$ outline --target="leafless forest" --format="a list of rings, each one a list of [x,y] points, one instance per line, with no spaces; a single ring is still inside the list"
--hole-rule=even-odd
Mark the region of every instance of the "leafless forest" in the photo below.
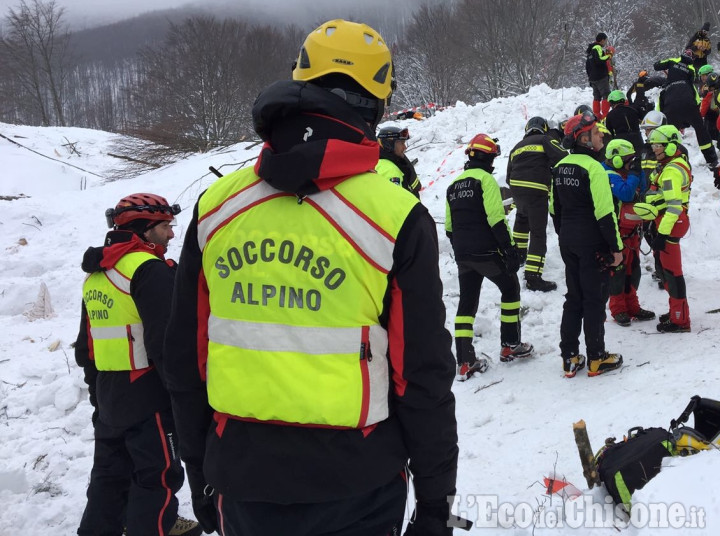
[[[21,0],[3,16],[0,49],[0,121],[9,123],[85,127],[129,134],[181,151],[205,151],[251,137],[250,109],[257,93],[271,82],[290,77],[290,66],[309,27],[214,16],[206,13],[151,14],[100,28],[71,33],[61,7],[53,1]],[[470,103],[522,93],[541,82],[553,87],[585,85],[584,51],[599,30],[606,32],[615,50],[619,87],[628,88],[641,68],[651,69],[656,60],[680,53],[690,36],[706,21],[710,22],[713,47],[720,37],[720,0],[597,0],[590,2],[559,0],[457,0],[413,5],[401,12],[374,9],[365,15],[351,17],[379,29],[393,49],[398,87],[392,103],[395,110],[427,103],[447,104],[460,100]],[[720,64],[720,52],[714,49],[709,62]]]

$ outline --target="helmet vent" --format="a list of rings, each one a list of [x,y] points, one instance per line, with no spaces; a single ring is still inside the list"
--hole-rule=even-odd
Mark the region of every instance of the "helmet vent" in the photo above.
[[[371,44],[375,41],[375,37],[372,35],[367,33],[363,33],[364,41],[365,39],[366,44],[370,45]]]
[[[302,47],[300,53],[300,57],[299,68],[304,69],[309,69],[310,67],[310,61],[306,50],[305,47]]]
[[[383,84],[386,80],[390,69],[391,63],[387,63],[381,67],[378,71],[373,78],[374,81]]]
[[[325,31],[326,36],[332,36],[335,32],[337,28],[333,26],[328,26]]]

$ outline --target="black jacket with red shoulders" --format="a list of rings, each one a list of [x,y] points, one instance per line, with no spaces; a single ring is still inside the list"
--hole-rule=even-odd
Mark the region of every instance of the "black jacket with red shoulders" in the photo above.
[[[409,462],[418,500],[445,504],[445,496],[454,494],[458,453],[454,395],[450,392],[455,369],[450,336],[444,326],[445,313],[438,267],[437,231],[425,206],[415,204],[397,236],[388,288],[379,322],[386,328],[391,317],[394,328],[388,332],[393,353],[389,418],[365,429],[331,429],[246,421],[215,414],[208,403],[203,371],[205,356],[199,355],[207,336],[198,318],[198,296],[206,292],[198,243],[197,204],[187,231],[179,265],[165,347],[168,381],[177,427],[193,493],[200,493],[203,478],[220,493],[235,500],[280,503],[317,503],[354,497],[389,483]],[[304,196],[332,186],[331,180],[363,180],[355,176],[374,168],[378,161],[358,156],[358,149],[376,144],[374,131],[341,98],[307,82],[276,82],[259,96],[252,111],[256,130],[266,142],[255,170],[261,178],[279,190]],[[314,143],[302,143],[303,133],[311,126]],[[321,165],[332,159],[333,166]],[[330,167],[335,176],[327,176]]]
[[[175,271],[174,263],[164,260],[161,246],[151,247],[131,231],[112,231],[107,234],[104,247],[90,247],[84,254],[82,269],[89,274],[110,269],[126,252],[143,251],[159,255],[158,259],[145,262],[134,273],[130,286],[130,293],[137,308],[143,324],[145,346],[151,366],[140,371],[97,371],[92,354],[88,318],[84,301],[82,306],[80,327],[75,346],[75,358],[78,365],[83,367],[91,401],[102,421],[111,426],[126,427],[144,420],[170,406],[170,398],[162,380],[163,362],[163,346],[167,321],[171,302]]]

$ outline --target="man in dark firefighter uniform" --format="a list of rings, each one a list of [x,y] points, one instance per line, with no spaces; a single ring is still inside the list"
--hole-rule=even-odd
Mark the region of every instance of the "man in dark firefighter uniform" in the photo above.
[[[412,163],[405,154],[407,147],[406,142],[410,137],[408,129],[392,126],[382,128],[378,133],[377,138],[381,146],[379,161],[375,169],[380,174],[386,177],[392,182],[401,186],[419,199],[422,186]]]
[[[551,169],[568,153],[550,135],[547,121],[541,117],[533,117],[526,124],[524,137],[510,152],[506,177],[517,211],[513,228],[513,238],[521,256],[521,262],[525,260],[525,278],[527,290],[547,292],[557,289],[557,283],[542,279],[547,249],[548,194],[550,189]]]
[[[609,266],[618,266],[621,262],[623,245],[619,234],[608,176],[596,156],[603,146],[602,135],[598,129],[596,117],[589,112],[571,117],[566,124],[563,146],[570,148],[572,153],[559,162],[553,171],[550,212],[558,234],[560,250],[566,269],[567,292],[563,310],[560,333],[560,347],[565,377],[574,377],[585,365],[585,356],[579,353],[579,335],[584,330],[588,362],[588,376],[596,376],[622,366],[622,356],[605,350],[604,336],[605,308],[609,293]]]
[[[662,60],[654,64],[654,70],[667,70],[667,81],[661,101],[661,110],[667,117],[669,124],[673,125],[678,129],[683,129],[690,126],[694,129],[699,147],[710,170],[714,171],[718,164],[718,158],[709,133],[704,124],[699,109],[700,99],[694,84],[696,73],[693,64],[691,51],[687,50],[678,57]]]
[[[409,534],[450,535],[448,496],[454,496],[458,451],[454,399],[451,389],[455,369],[442,295],[435,224],[426,209],[413,197],[374,171],[380,151],[374,132],[393,89],[391,54],[379,33],[363,24],[334,19],[321,25],[306,38],[293,71],[293,80],[273,83],[257,97],[252,113],[255,131],[265,141],[255,167],[242,169],[217,180],[199,199],[184,241],[165,347],[171,370],[169,384],[196,514],[208,533],[221,521],[224,536],[265,536],[273,534],[396,534],[402,529],[408,480],[413,474],[417,509]]]
[[[680,133],[673,125],[664,125],[653,130],[648,140],[654,151],[659,164],[658,169],[651,179],[651,186],[646,198],[648,202],[653,204],[660,210],[656,221],[657,235],[653,241],[652,247],[664,287],[669,295],[669,312],[660,316],[657,330],[662,333],[671,333],[690,332],[691,326],[679,240],[686,235],[690,226],[689,218],[687,213],[692,179],[690,164],[682,155]]]
[[[623,241],[623,263],[611,271],[609,309],[616,323],[622,326],[630,326],[632,320],[644,321],[655,319],[655,313],[644,309],[640,306],[637,294],[641,273],[639,253],[643,221],[653,219],[652,215],[658,212],[646,203],[635,203],[643,199],[647,186],[647,181],[643,172],[636,169],[636,153],[632,143],[624,139],[615,139],[608,143],[603,164],[609,178],[612,193],[615,203],[619,230]]]
[[[473,326],[479,303],[481,286],[485,278],[493,282],[501,291],[500,361],[507,362],[520,358],[532,357],[534,346],[521,342],[520,301],[520,287],[517,274],[520,264],[519,254],[513,242],[505,216],[500,189],[492,173],[494,160],[500,151],[497,141],[486,134],[478,134],[469,143],[465,152],[468,156],[464,172],[455,179],[448,188],[446,196],[446,211],[445,230],[452,245],[458,268],[460,295],[455,323],[455,339],[458,368],[457,379],[463,381],[476,372],[485,372],[488,364],[486,359],[476,359],[473,343]]]
[[[129,535],[199,535],[202,531],[198,523],[178,517],[177,493],[184,481],[170,399],[164,384],[165,369],[162,350],[167,319],[171,304],[175,263],[164,258],[168,242],[174,236],[171,224],[181,208],[154,194],[139,193],[127,196],[106,212],[107,224],[114,229],[107,233],[104,246],[89,248],[84,255],[82,269],[89,274],[83,286],[82,318],[75,348],[76,362],[83,367],[94,412],[95,444],[94,461],[87,493],[88,500],[77,535],[121,534],[125,526]]]

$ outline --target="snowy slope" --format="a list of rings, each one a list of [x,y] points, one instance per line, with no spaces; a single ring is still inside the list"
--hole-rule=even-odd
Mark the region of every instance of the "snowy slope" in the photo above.
[[[92,461],[91,411],[80,369],[74,365],[72,344],[76,335],[83,275],[78,265],[87,246],[100,244],[106,230],[103,212],[126,193],[153,191],[181,204],[177,237],[170,245],[169,257],[178,258],[185,227],[197,196],[214,178],[207,171],[209,164],[227,171],[257,155],[258,146],[239,145],[225,151],[196,156],[130,180],[105,183],[100,177],[117,164],[107,154],[114,135],[89,130],[18,127],[0,124],[0,134],[59,161],[51,161],[0,138],[0,196],[29,196],[0,203],[0,409],[0,535],[74,534],[84,506],[85,490]],[[720,232],[720,198],[705,167],[692,131],[684,133],[696,174],[691,201],[692,229],[682,244],[693,330],[690,334],[658,335],[652,321],[622,328],[609,321],[606,326],[607,349],[624,353],[625,365],[622,370],[596,378],[563,379],[558,349],[559,327],[564,292],[563,269],[554,233],[550,229],[546,278],[559,282],[560,290],[547,294],[522,291],[524,340],[534,343],[538,356],[528,362],[499,363],[499,293],[490,283],[484,286],[475,326],[477,351],[492,357],[488,373],[455,386],[460,443],[458,509],[482,526],[495,524],[478,505],[499,504],[501,528],[475,528],[470,534],[613,534],[612,516],[591,517],[589,500],[602,509],[604,492],[596,489],[564,506],[560,497],[547,498],[541,480],[553,470],[580,488],[586,488],[570,425],[585,418],[593,446],[598,449],[607,436],[620,436],[632,426],[667,426],[684,408],[693,393],[720,400],[718,333],[718,316],[705,311],[720,308]],[[409,157],[419,159],[417,171],[426,188],[421,197],[438,224],[448,329],[452,332],[458,293],[456,269],[443,228],[445,188],[462,169],[464,144],[481,131],[499,138],[504,153],[496,162],[497,181],[504,185],[507,152],[521,139],[526,118],[535,115],[562,119],[591,98],[589,91],[577,89],[552,90],[540,85],[524,95],[471,106],[460,104],[427,120],[401,122],[410,128]],[[657,478],[635,494],[636,503],[661,510],[664,502],[704,527],[690,532],[676,516],[666,522],[676,530],[655,529],[644,519],[622,531],[627,534],[720,534],[720,453],[713,451],[687,459],[673,459]],[[639,293],[642,305],[659,313],[667,311],[667,296],[644,274]],[[25,314],[35,303],[42,281],[48,288],[56,316],[32,321]],[[191,517],[188,489],[181,492],[181,513]],[[564,528],[544,528],[559,511]],[[69,153],[67,142],[74,142],[80,155]],[[642,266],[649,271],[652,257],[645,255]]]

